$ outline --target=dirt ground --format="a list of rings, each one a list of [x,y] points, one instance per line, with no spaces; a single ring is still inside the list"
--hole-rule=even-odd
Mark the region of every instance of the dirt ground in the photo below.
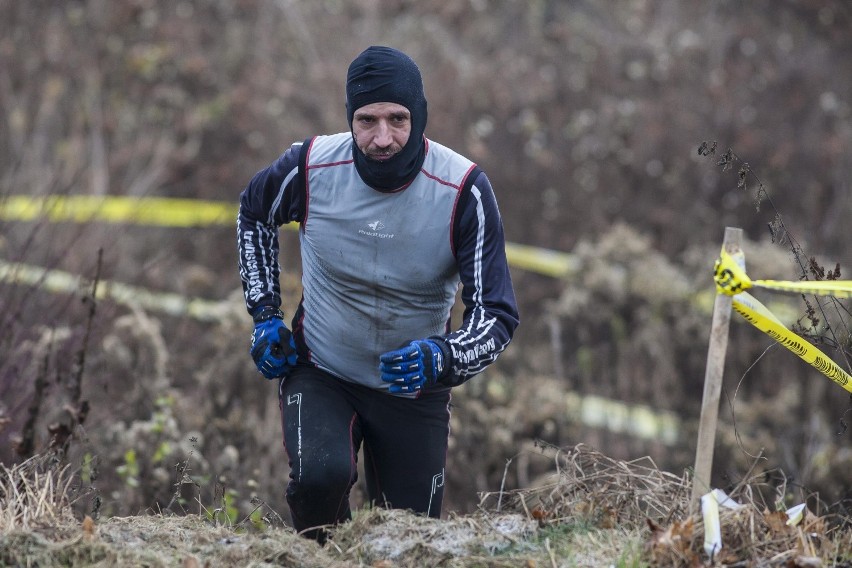
[[[0,564],[11,566],[181,566],[188,568],[204,566],[397,567],[448,566],[452,567],[709,565],[816,566],[852,566],[852,520],[826,512],[817,516],[807,502],[800,518],[787,511],[769,509],[760,499],[760,481],[743,486],[718,513],[718,544],[708,556],[708,529],[714,522],[697,507],[690,507],[690,481],[656,469],[645,460],[626,462],[612,459],[586,446],[556,452],[560,471],[537,488],[484,495],[478,512],[432,520],[405,511],[377,509],[356,511],[352,521],[329,529],[329,539],[323,546],[303,537],[274,519],[258,519],[227,523],[215,514],[177,516],[165,514],[107,518],[95,523],[89,516],[80,520],[73,515],[65,492],[70,484],[62,472],[50,474],[21,466],[4,470],[0,476],[0,522]]]

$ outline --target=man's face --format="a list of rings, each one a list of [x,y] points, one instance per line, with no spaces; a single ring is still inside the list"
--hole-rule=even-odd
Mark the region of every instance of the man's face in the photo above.
[[[402,150],[409,138],[411,131],[411,116],[407,108],[395,103],[379,102],[366,105],[356,110],[353,115],[352,130],[358,148],[370,159],[381,161],[386,160]]]

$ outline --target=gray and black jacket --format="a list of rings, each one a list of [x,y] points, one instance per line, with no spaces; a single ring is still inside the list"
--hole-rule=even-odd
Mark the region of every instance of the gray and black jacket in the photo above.
[[[238,222],[239,267],[248,311],[254,313],[266,306],[280,307],[278,227],[284,223],[299,222],[303,294],[291,324],[301,361],[325,370],[342,379],[385,390],[378,371],[379,356],[417,339],[436,338],[452,364],[440,382],[446,387],[459,385],[489,366],[507,346],[520,320],[506,258],[502,221],[489,180],[477,165],[451,150],[426,138],[427,154],[420,172],[408,186],[387,193],[368,187],[358,175],[352,160],[353,140],[349,132],[315,137],[289,147],[273,164],[257,173],[241,194]],[[461,325],[454,329],[449,319],[459,286],[465,308]]]

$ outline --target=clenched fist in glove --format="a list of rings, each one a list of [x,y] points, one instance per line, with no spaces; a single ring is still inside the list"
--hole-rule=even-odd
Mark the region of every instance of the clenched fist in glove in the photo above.
[[[255,327],[252,336],[252,346],[250,352],[252,357],[260,372],[268,379],[273,379],[285,376],[296,363],[297,357],[295,345],[291,332],[283,322],[283,314],[277,308],[265,307],[254,314]]]
[[[404,348],[386,353],[380,356],[380,367],[381,379],[385,382],[390,383],[389,392],[394,393],[414,393],[423,388],[434,384],[443,377],[448,363],[445,359],[445,351],[438,345],[437,340],[428,339],[413,341]]]

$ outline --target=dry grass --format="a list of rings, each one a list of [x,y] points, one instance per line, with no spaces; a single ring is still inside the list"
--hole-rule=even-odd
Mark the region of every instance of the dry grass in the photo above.
[[[284,527],[266,528],[218,523],[197,515],[114,517],[95,524],[88,516],[81,521],[74,519],[67,495],[72,482],[67,468],[49,467],[33,460],[0,471],[0,503],[3,523],[0,527],[0,564],[38,566],[289,566],[326,567],[367,566],[378,568],[428,566],[467,567],[641,566],[652,565],[674,566],[723,565],[734,566],[852,566],[852,522],[808,513],[799,526],[787,526],[785,512],[768,510],[761,502],[759,485],[743,484],[734,495],[744,506],[736,510],[722,510],[721,519],[724,548],[711,564],[703,551],[703,526],[700,512],[689,512],[690,480],[658,470],[648,458],[629,462],[615,460],[581,444],[566,451],[547,447],[557,469],[545,482],[525,490],[484,494],[479,512],[437,520],[395,510],[360,510],[351,521],[331,530],[331,538],[324,548]]]
[[[5,533],[12,531],[30,531],[46,525],[59,524],[73,519],[68,496],[73,479],[68,473],[68,466],[60,467],[56,464],[51,464],[51,457],[37,456],[9,468],[0,463],[0,522],[0,532]]]
[[[646,526],[642,559],[655,565],[694,566],[708,560],[704,552],[704,524],[699,505],[691,507],[691,484],[687,477],[678,477],[658,469],[649,458],[629,462],[612,459],[582,444],[566,451],[544,447],[553,455],[556,471],[544,484],[532,489],[485,495],[485,502],[497,502],[496,510],[522,511],[528,517],[538,519],[542,527],[572,523],[581,518],[600,529],[638,530]],[[731,498],[744,506],[734,509],[721,508],[720,515],[723,548],[714,560],[730,566],[774,565],[797,566],[852,566],[852,520],[828,513],[820,517],[809,511],[798,525],[788,526],[784,503],[785,488],[768,488],[758,478],[734,488]],[[822,507],[818,501],[808,500],[808,507]],[[772,506],[767,505],[767,495],[774,498]]]
[[[629,462],[612,459],[582,444],[568,450],[564,450],[547,446],[541,448],[542,452],[551,454],[554,462],[555,472],[539,482],[536,487],[509,492],[488,493],[483,495],[483,506],[491,505],[496,510],[516,510],[549,525],[569,522],[580,517],[602,528],[611,528],[617,525],[636,528],[646,525],[645,519],[666,520],[687,515],[691,488],[689,480],[660,470],[649,457]]]

